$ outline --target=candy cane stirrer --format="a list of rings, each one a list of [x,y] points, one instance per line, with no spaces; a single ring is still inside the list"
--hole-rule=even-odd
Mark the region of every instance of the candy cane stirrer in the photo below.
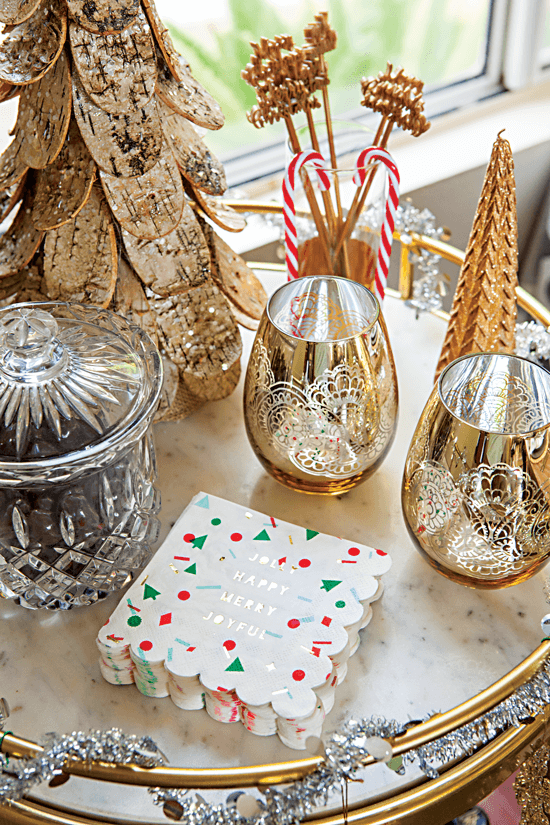
[[[299,154],[301,149],[292,120],[294,114],[315,108],[321,105],[314,95],[317,88],[316,78],[319,73],[317,69],[318,57],[307,49],[296,49],[292,38],[288,35],[280,35],[271,40],[263,37],[259,43],[251,43],[253,50],[248,64],[241,74],[244,80],[255,89],[257,102],[247,114],[248,119],[257,129],[284,118],[289,135],[290,144],[294,154]],[[303,186],[319,236],[321,250],[329,270],[331,266],[328,233],[311,184],[304,169]]]
[[[310,163],[315,169],[319,177],[319,186],[322,191],[328,190],[330,186],[330,180],[328,175],[324,170],[326,165],[323,157],[319,152],[306,150],[296,154],[290,163],[283,181],[283,189],[285,233],[286,262],[289,281],[298,278],[297,240],[296,223],[295,190],[296,177],[305,163]]]
[[[357,170],[354,176],[354,182],[360,187],[364,185],[367,174],[365,167],[370,161],[377,161],[385,164],[388,177],[389,189],[385,207],[384,221],[382,226],[375,278],[374,292],[380,303],[383,303],[387,281],[397,206],[399,202],[399,172],[391,156],[387,151],[376,146],[372,146],[362,151],[358,157],[356,165]]]

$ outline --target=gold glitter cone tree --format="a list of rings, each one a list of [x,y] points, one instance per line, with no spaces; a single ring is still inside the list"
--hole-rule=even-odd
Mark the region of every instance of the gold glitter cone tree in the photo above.
[[[205,220],[235,232],[244,227],[243,219],[217,200],[227,188],[223,166],[207,148],[197,129],[218,129],[224,124],[221,108],[193,76],[189,65],[177,52],[151,0],[0,0],[0,21],[5,27],[0,49],[0,100],[18,96],[18,113],[11,143],[0,158],[0,220],[8,219],[9,227],[0,238],[0,298],[4,302],[51,299],[91,303],[117,310],[146,329],[162,350],[167,374],[162,411],[166,417],[180,417],[204,401],[225,396],[235,388],[240,372],[241,340],[236,321],[253,328],[261,314],[266,295],[254,275]]]
[[[459,276],[447,332],[436,372],[436,379],[444,368],[456,358],[467,353],[490,351],[513,352],[515,342],[517,267],[517,224],[514,167],[510,143],[499,135],[493,147],[466,252],[465,260]]]

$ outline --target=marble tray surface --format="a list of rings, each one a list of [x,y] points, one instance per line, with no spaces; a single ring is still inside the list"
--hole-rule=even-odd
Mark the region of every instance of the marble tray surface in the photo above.
[[[184,421],[156,425],[155,431],[162,498],[162,540],[193,495],[200,489],[291,522],[385,549],[393,555],[393,568],[384,576],[385,594],[375,605],[373,621],[361,632],[362,644],[350,661],[347,678],[337,691],[335,707],[325,721],[325,733],[336,730],[346,719],[377,715],[403,720],[420,718],[430,712],[449,709],[494,682],[527,656],[541,640],[540,619],[548,610],[543,593],[544,573],[510,589],[492,592],[467,589],[440,576],[421,559],[406,532],[401,512],[400,487],[404,460],[413,431],[433,384],[433,374],[446,326],[435,316],[416,317],[400,300],[389,297],[384,310],[397,366],[400,396],[400,413],[396,439],[383,465],[365,483],[341,498],[307,497],[280,486],[264,472],[247,442],[242,415],[242,383],[230,398],[207,405]],[[231,766],[281,761],[299,757],[301,752],[288,750],[276,737],[254,737],[239,724],[221,725],[202,711],[181,711],[168,699],[145,698],[134,688],[108,685],[99,673],[94,637],[119,600],[120,593],[95,606],[57,614],[29,611],[9,601],[0,602],[0,692],[11,705],[10,730],[36,741],[47,731],[65,732],[118,726],[128,733],[152,735],[174,766]],[[74,778],[59,788],[41,788],[37,796],[85,810],[127,817],[135,822],[167,821],[144,789],[125,788]],[[364,783],[350,786],[350,801],[387,792],[401,780],[383,765],[366,770]],[[254,335],[244,330],[243,373]],[[203,796],[216,802],[228,795],[205,792]]]

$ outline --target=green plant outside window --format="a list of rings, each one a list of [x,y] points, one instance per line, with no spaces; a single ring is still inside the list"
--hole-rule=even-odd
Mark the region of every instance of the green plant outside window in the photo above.
[[[335,51],[327,54],[331,81],[329,90],[333,115],[338,117],[360,109],[360,79],[385,69],[387,60],[424,80],[427,86],[440,86],[480,74],[484,67],[490,7],[490,0],[372,0],[366,3],[355,0],[330,0],[322,3],[297,0],[292,6],[279,6],[267,0],[227,0],[228,20],[224,25],[185,25],[185,3],[177,22],[167,21],[176,46],[188,59],[194,74],[221,104],[227,119],[223,129],[208,136],[208,144],[221,158],[262,142],[271,143],[284,134],[284,128],[279,124],[258,130],[248,123],[245,113],[255,102],[255,93],[239,76],[251,55],[250,41],[285,33],[292,34],[297,44],[303,44],[303,29],[321,9],[329,11],[329,21],[338,34],[338,44]]]

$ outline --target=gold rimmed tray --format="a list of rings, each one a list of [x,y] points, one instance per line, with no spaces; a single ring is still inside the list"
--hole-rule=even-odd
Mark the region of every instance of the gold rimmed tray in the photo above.
[[[444,330],[444,315],[416,318],[392,293],[385,308],[401,386],[401,425],[392,453],[372,479],[340,501],[319,504],[281,487],[266,477],[255,461],[243,432],[239,393],[179,423],[156,425],[165,532],[195,491],[204,489],[277,516],[331,533],[344,523],[347,536],[389,549],[394,559],[393,576],[353,659],[347,679],[338,689],[335,708],[326,721],[327,736],[347,719],[380,714],[406,721],[408,713],[415,719],[439,707],[453,709],[413,727],[393,742],[396,755],[438,737],[487,711],[529,679],[550,654],[550,642],[538,645],[540,620],[545,608],[541,576],[502,593],[482,594],[446,582],[426,566],[410,544],[401,521],[399,487],[402,463],[418,414],[426,399]],[[149,733],[170,757],[170,767],[151,770],[101,765],[68,765],[71,781],[58,788],[40,788],[32,798],[0,810],[0,821],[30,823],[163,822],[162,808],[146,814],[137,785],[228,788],[287,782],[316,768],[318,757],[301,758],[302,754],[205,718],[204,712],[177,711],[168,699],[154,700],[143,697],[132,687],[114,687],[101,682],[93,645],[94,634],[116,605],[117,596],[91,609],[49,616],[32,615],[11,603],[0,603],[9,667],[3,669],[2,692],[14,707],[8,726],[19,735],[5,735],[1,749],[13,755],[38,752],[33,742],[48,730],[120,727],[127,733]],[[430,824],[445,823],[502,782],[522,760],[528,747],[543,736],[547,718],[542,714],[532,722],[502,734],[477,753],[442,772],[440,779],[427,781],[415,774],[405,787],[386,768],[366,767],[363,784],[350,787],[348,821],[373,825],[389,822],[424,824],[429,809]],[[330,825],[345,821],[338,799],[309,819]],[[419,236],[411,241],[460,263],[461,251]],[[521,289],[517,298],[533,317],[549,326],[549,313]],[[81,776],[109,781],[99,786]],[[377,774],[372,782],[366,778],[370,770]],[[244,335],[249,348],[254,335]],[[380,781],[383,770],[391,782]]]

